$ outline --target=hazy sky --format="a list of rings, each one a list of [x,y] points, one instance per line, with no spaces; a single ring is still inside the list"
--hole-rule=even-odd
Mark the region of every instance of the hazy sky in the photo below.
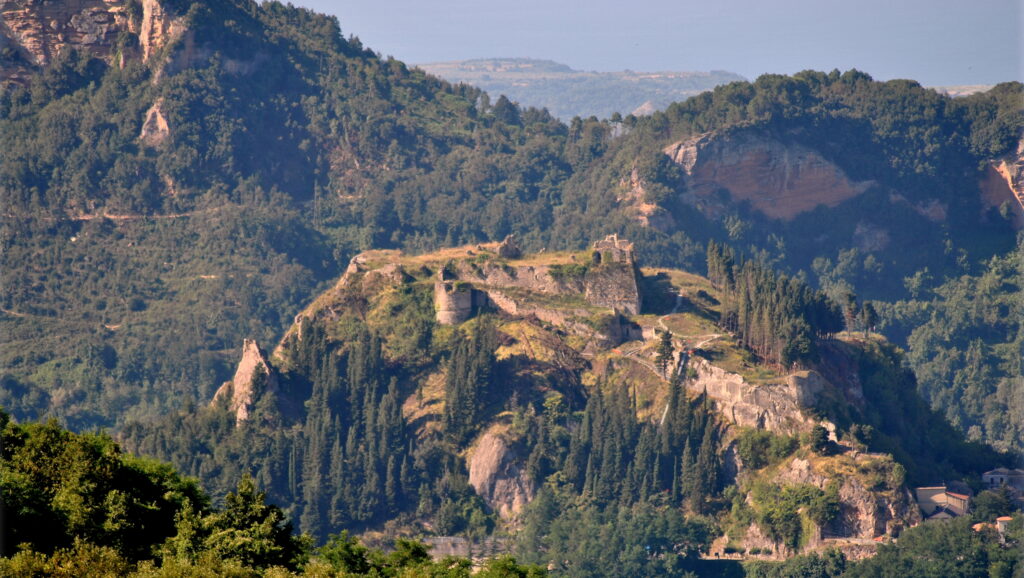
[[[357,35],[369,48],[412,64],[489,57],[529,57],[555,60],[582,70],[730,70],[752,79],[765,72],[791,73],[806,69],[861,69],[877,79],[912,78],[926,85],[991,84],[1008,80],[1024,80],[1022,66],[1024,13],[1021,0],[580,0],[384,0],[368,1],[292,0],[296,4],[338,16],[344,35]]]

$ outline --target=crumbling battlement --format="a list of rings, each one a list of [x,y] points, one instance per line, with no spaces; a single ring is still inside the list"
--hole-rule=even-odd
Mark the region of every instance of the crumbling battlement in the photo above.
[[[629,315],[640,314],[641,298],[637,281],[633,248],[632,243],[612,235],[594,244],[593,262],[577,272],[567,273],[564,265],[535,264],[512,266],[503,262],[489,261],[479,262],[458,260],[449,263],[439,271],[434,290],[436,321],[447,325],[461,323],[483,308],[494,306],[492,294],[494,290],[517,288],[544,295],[582,295],[591,306],[604,307]],[[507,312],[511,308],[496,306]],[[507,240],[503,245],[515,242]],[[535,313],[537,308],[529,307]]]
[[[604,240],[596,241],[593,245],[593,259],[595,264],[610,263],[617,263],[633,265],[635,263],[634,256],[634,247],[632,243],[624,239],[619,239],[616,233],[606,236]]]

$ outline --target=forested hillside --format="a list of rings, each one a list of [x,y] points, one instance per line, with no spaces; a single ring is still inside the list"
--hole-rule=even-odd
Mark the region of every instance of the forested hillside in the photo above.
[[[332,537],[327,544],[315,549],[309,537],[295,533],[278,506],[266,502],[266,495],[248,475],[241,478],[219,508],[211,505],[209,496],[191,478],[185,478],[165,464],[126,455],[107,435],[73,434],[52,423],[13,424],[8,414],[0,412],[0,433],[3,450],[0,460],[0,510],[4,515],[0,572],[7,576],[167,576],[171,575],[248,576],[422,575],[471,576],[471,560],[452,557],[433,562],[424,544],[399,539],[388,553],[367,548],[344,532]],[[476,576],[544,576],[540,567],[522,566],[507,557],[488,562]]]
[[[387,536],[434,535],[496,540],[523,561],[554,566],[571,575],[615,575],[608,564],[627,564],[632,573],[676,573],[700,569],[721,536],[735,550],[786,556],[822,547],[825,534],[853,539],[874,538],[877,527],[896,535],[920,519],[904,485],[965,477],[1013,460],[965,439],[917,396],[914,380],[894,346],[863,338],[864,324],[822,293],[714,244],[707,255],[710,280],[676,271],[649,272],[638,280],[649,313],[629,317],[588,301],[620,280],[613,273],[623,266],[580,252],[500,257],[493,242],[414,256],[376,250],[357,256],[341,280],[304,310],[263,366],[225,386],[212,404],[124,427],[120,438],[131,451],[167,460],[200,479],[219,498],[249,471],[299,529],[319,541],[344,529]],[[453,322],[441,297],[449,292],[489,296],[466,320]],[[635,557],[640,546],[656,549],[655,556]],[[844,329],[857,331],[843,339],[835,337]]]
[[[307,536],[297,535],[251,477],[243,477],[221,506],[215,507],[195,481],[181,476],[167,465],[126,455],[105,435],[71,433],[52,423],[13,424],[7,414],[0,413],[3,452],[0,456],[0,503],[5,519],[0,571],[5,575],[102,575],[148,577],[176,575],[289,576],[441,576],[499,578],[548,576],[541,566],[523,565],[508,557],[496,557],[475,568],[470,559],[453,557],[432,560],[427,545],[399,538],[387,552],[364,546],[346,532],[331,537],[326,544],[314,549]],[[524,550],[533,557],[545,546],[532,541],[538,521],[554,533],[573,534],[575,540],[560,542],[559,560],[580,562],[553,570],[555,575],[582,576],[651,573],[668,576],[691,576],[688,555],[706,539],[706,524],[660,514],[647,505],[618,509],[618,515],[600,514],[592,504],[553,521],[548,516],[557,500],[545,491],[532,509]],[[1016,516],[1002,544],[992,530],[972,531],[969,518],[926,525],[907,531],[898,544],[884,546],[876,558],[856,562],[835,551],[796,557],[785,562],[707,562],[697,566],[701,571],[752,577],[793,576],[884,576],[908,567],[913,575],[958,576],[1012,575],[1020,566],[1019,549],[1024,538],[1020,515]]]
[[[217,563],[223,572],[271,567],[399,575],[405,565],[434,573],[422,548],[401,541],[394,554],[370,553],[338,532],[349,530],[386,539],[411,535],[483,540],[566,575],[684,575],[735,552],[768,560],[899,535],[921,519],[907,485],[976,478],[985,469],[1019,464],[1024,418],[1022,264],[1024,86],[1015,82],[955,100],[907,80],[878,82],[860,71],[806,72],[727,84],[648,116],[560,120],[466,85],[452,85],[366,48],[335,19],[278,2],[163,0],[48,3],[6,3],[0,79],[0,406],[4,407],[3,506],[22,518],[3,548],[28,540],[34,549],[2,563],[25,569],[90,561],[122,574]],[[795,559],[828,575],[884,575],[890,564],[907,566],[925,542],[960,541],[981,567],[1013,572],[1002,548],[952,527],[881,551],[880,561],[855,565],[839,555]],[[54,21],[77,27],[86,12],[107,18],[103,35],[61,35],[62,50],[37,52]],[[168,461],[210,492],[164,467],[124,456],[110,437],[67,433],[106,427],[129,451]],[[495,561],[495,576],[540,571]],[[231,549],[259,533],[261,555]],[[309,540],[329,545],[311,563]],[[449,562],[456,576],[470,572],[465,560]],[[768,576],[789,566],[747,566]],[[62,425],[17,425],[50,416]],[[65,529],[47,536],[32,529],[49,525]]]
[[[132,45],[148,12],[128,10],[120,44],[98,48],[82,45],[4,85],[0,98],[0,191],[4,201],[3,368],[3,400],[18,416],[57,415],[73,426],[109,425],[163,413],[169,400],[208,400],[244,336],[272,341],[315,288],[337,274],[356,249],[398,247],[414,251],[518,235],[525,248],[579,248],[610,230],[633,237],[647,263],[702,269],[703,243],[712,238],[763,255],[775,265],[819,279],[834,295],[847,290],[875,299],[904,292],[902,280],[928,268],[925,280],[978,272],[979,261],[1013,247],[1012,207],[986,211],[977,192],[984,162],[1011,151],[1021,126],[1020,85],[1008,84],[962,99],[950,99],[908,81],[879,83],[858,72],[763,77],[752,83],[732,83],[647,118],[560,123],[545,113],[519,107],[466,86],[453,86],[371,52],[329,18],[282,4],[223,0],[209,3],[160,3],[169,33],[141,54]],[[856,180],[875,183],[859,196],[782,221],[767,218],[745,204],[725,202],[710,210],[687,195],[690,177],[661,151],[664,147],[708,131],[752,131],[812,148]],[[942,206],[946,221],[936,225],[919,207]],[[4,66],[25,66],[16,50]]]
[[[1012,252],[1003,257],[994,257],[976,274],[952,278],[932,289],[917,289],[914,299],[897,302],[887,308],[883,330],[907,341],[908,359],[916,373],[926,399],[953,424],[967,432],[971,439],[985,440],[999,448],[1024,448],[1024,276],[1024,242]]]

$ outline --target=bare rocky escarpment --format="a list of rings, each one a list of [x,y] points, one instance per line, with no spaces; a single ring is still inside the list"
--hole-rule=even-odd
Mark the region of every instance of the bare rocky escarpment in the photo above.
[[[1024,228],[1024,137],[1019,141],[1016,151],[989,163],[985,178],[982,184],[982,198],[986,206],[1000,208],[1004,205],[1009,209],[1016,229]]]
[[[499,434],[490,431],[480,436],[468,460],[469,472],[469,483],[491,508],[504,518],[511,518],[520,513],[525,506],[532,500],[536,492],[535,484],[526,476],[523,466],[525,460],[515,452]]]
[[[796,143],[785,143],[762,132],[738,130],[725,133],[707,133],[669,146],[663,151],[685,170],[690,200],[699,206],[706,205],[717,191],[726,189],[734,202],[749,201],[753,208],[772,218],[788,220],[822,205],[833,207],[864,192],[873,183],[853,181],[837,166],[812,149]]]
[[[61,54],[73,50],[120,65],[125,58],[138,57],[147,61],[181,36],[186,30],[183,17],[175,14],[158,0],[143,0],[139,3],[126,0],[34,1],[30,0],[0,0],[0,48],[7,48],[14,57],[0,63],[0,80],[23,81],[33,68],[47,65]]]
[[[249,419],[252,409],[262,394],[277,390],[278,384],[276,373],[269,364],[267,358],[257,344],[255,340],[245,339],[243,345],[242,356],[232,380],[224,383],[216,392],[213,399],[213,404],[219,403],[226,399],[229,409],[236,417],[236,423],[239,424]]]

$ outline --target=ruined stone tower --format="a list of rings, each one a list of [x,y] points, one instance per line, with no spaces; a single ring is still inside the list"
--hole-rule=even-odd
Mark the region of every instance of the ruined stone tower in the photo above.
[[[637,281],[633,244],[625,239],[619,239],[615,233],[594,243],[592,257],[594,266],[587,274],[585,280],[585,299],[595,305],[611,308],[620,312],[635,315],[640,313],[642,299]]]
[[[595,264],[620,263],[634,265],[634,257],[633,244],[625,239],[619,239],[617,234],[612,234],[603,239],[594,243],[592,256]]]
[[[438,277],[434,285],[434,300],[436,320],[441,325],[454,325],[464,322],[472,316],[474,303],[474,290],[468,284],[455,280],[449,279],[445,268],[441,268],[438,273]]]

